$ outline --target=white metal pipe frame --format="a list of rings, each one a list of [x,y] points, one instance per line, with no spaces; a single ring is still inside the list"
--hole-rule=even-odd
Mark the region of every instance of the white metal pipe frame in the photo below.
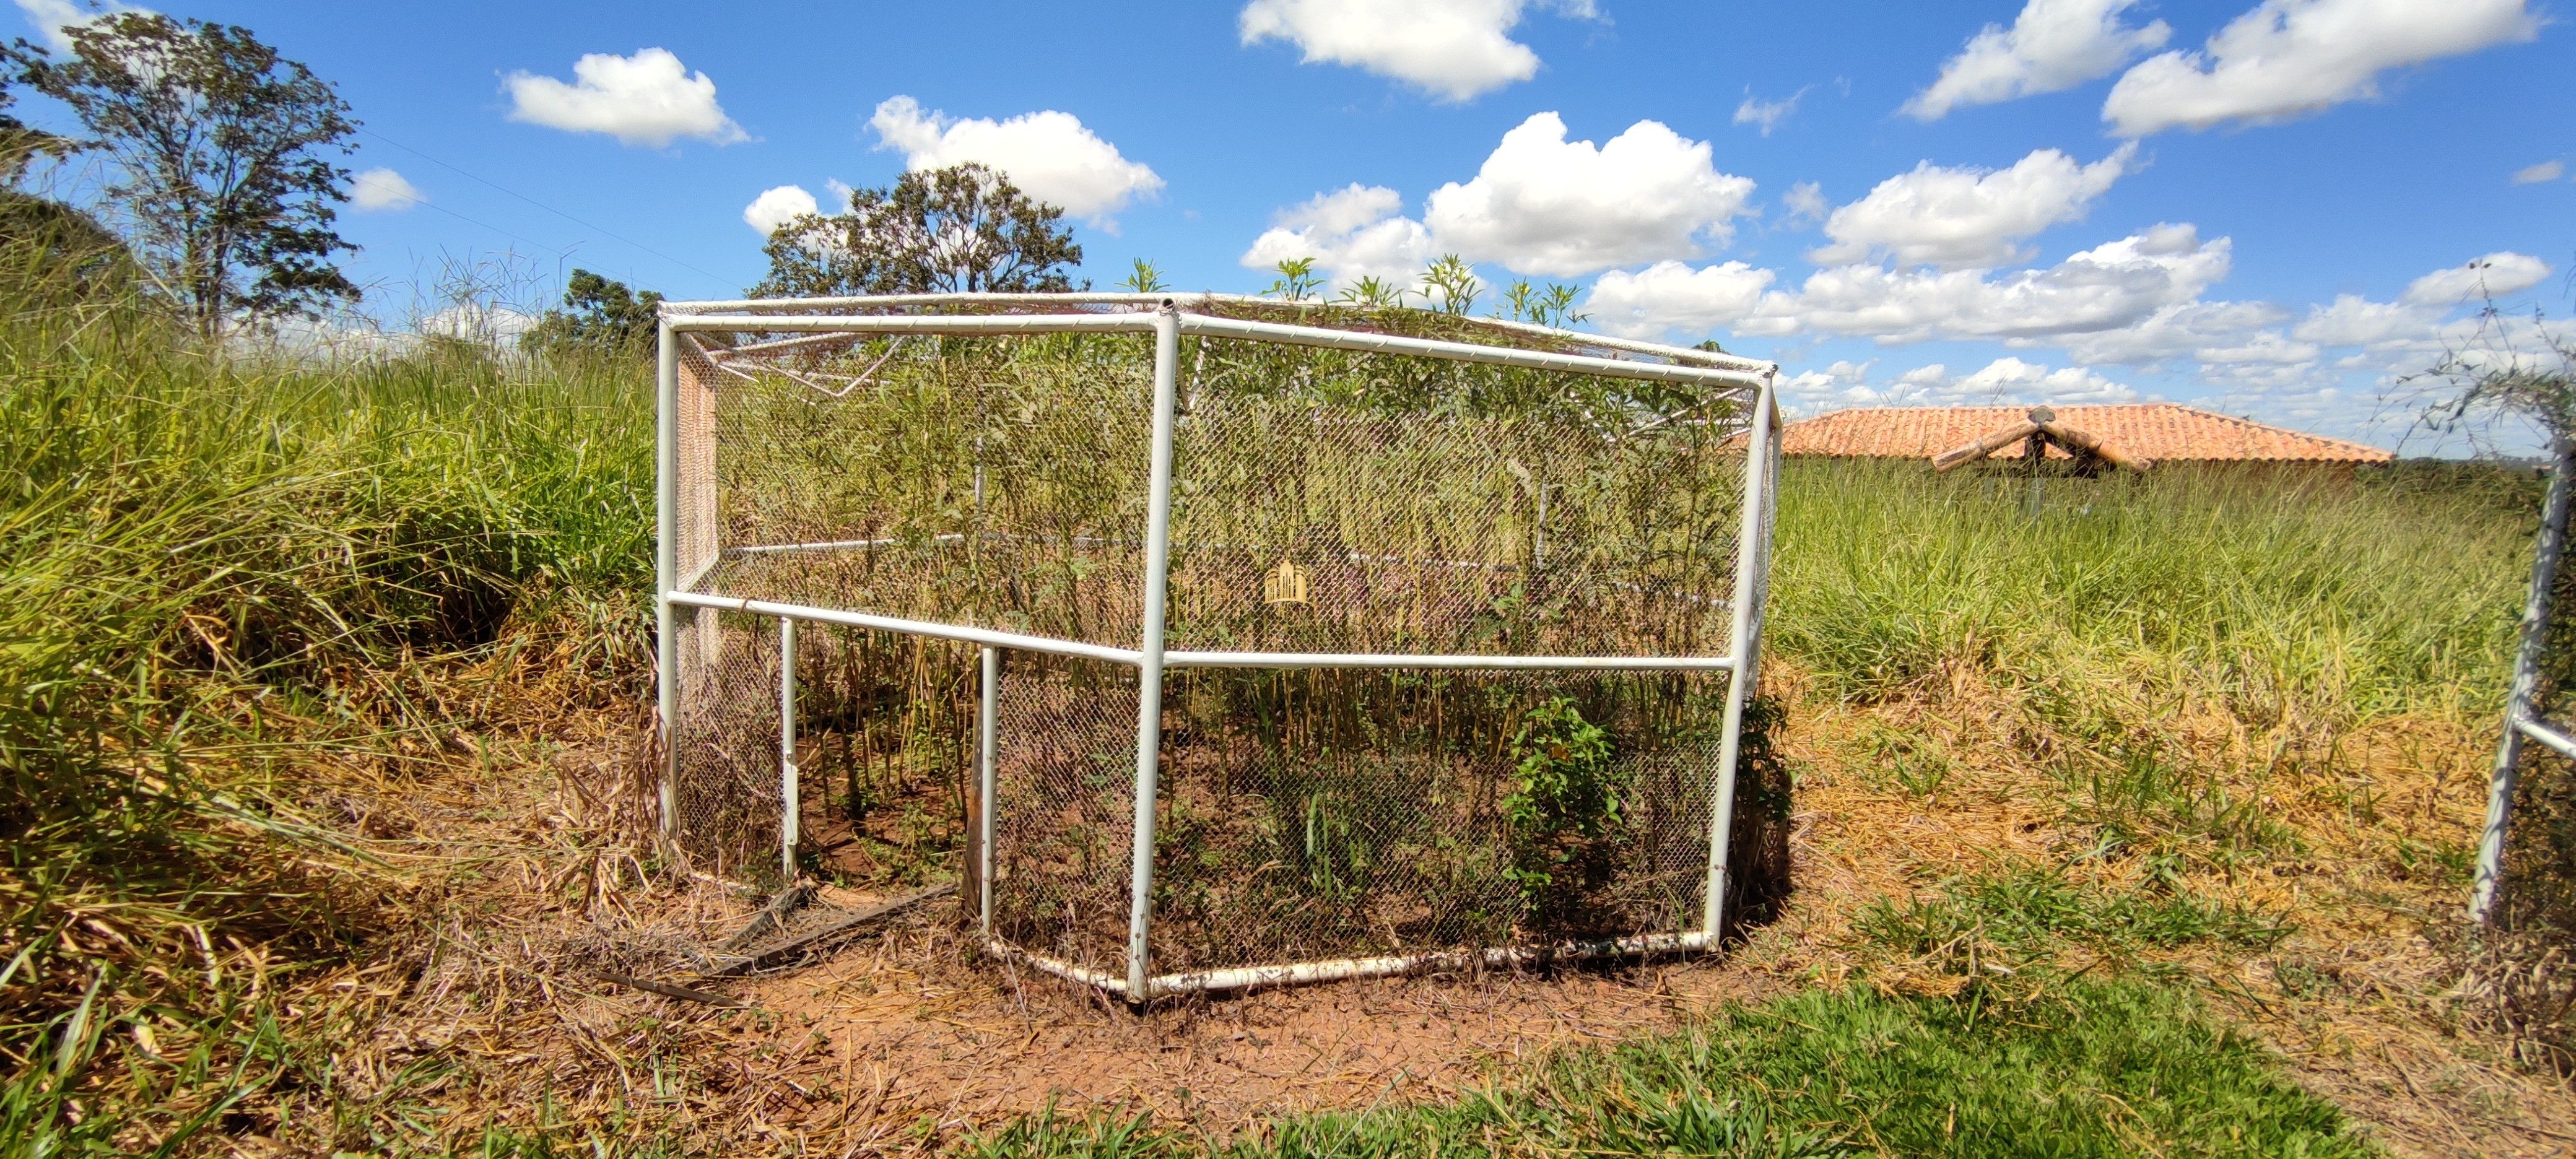
[[[659,322],[656,598],[661,824],[666,841],[677,837],[680,609],[741,612],[777,622],[781,869],[793,879],[798,835],[796,727],[798,625],[826,624],[960,642],[979,648],[970,859],[977,926],[990,951],[1139,1003],[1169,995],[1568,958],[1713,948],[1725,922],[1726,873],[1744,709],[1758,668],[1761,576],[1769,561],[1767,504],[1775,487],[1776,365],[1731,356],[1483,319],[1475,322],[1576,345],[1667,359],[1651,362],[1207,316],[1187,310],[1192,303],[1276,301],[1214,296],[1103,294],[1035,295],[966,294],[665,304]],[[1180,338],[1196,335],[1648,381],[1732,387],[1752,397],[1728,650],[1709,656],[1578,656],[1168,651],[1164,649]],[[1150,945],[1164,673],[1191,668],[1727,672],[1719,756],[1711,796],[1704,903],[1698,930],[1542,948],[1510,947],[1154,974]],[[697,332],[808,335],[729,350],[775,349],[838,336],[1127,333],[1153,336],[1152,421],[1140,637],[1130,648],[973,626],[688,591],[700,577],[678,575],[680,439],[679,335]],[[1127,967],[1122,976],[1030,953],[993,936],[999,685],[1011,650],[1080,658],[1132,666],[1139,672]],[[1018,314],[854,313],[849,311],[1082,306],[1127,306],[1123,312]],[[865,548],[885,541],[847,540],[741,549],[765,553]]]
[[[2490,799],[2478,849],[2469,913],[2472,920],[2483,924],[2492,918],[2502,880],[2505,845],[2519,784],[2523,742],[2527,737],[2576,760],[2576,741],[2536,717],[2535,702],[2552,618],[2552,599],[2567,542],[2571,512],[2571,473],[2576,473],[2576,445],[2563,437],[2552,438],[2553,472],[2546,495],[2526,605],[2520,622],[2518,646],[2498,752],[2491,776]]]

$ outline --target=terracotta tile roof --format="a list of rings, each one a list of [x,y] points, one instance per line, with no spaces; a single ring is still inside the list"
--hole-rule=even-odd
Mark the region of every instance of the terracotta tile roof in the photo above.
[[[2101,438],[2130,453],[2156,461],[2286,461],[2384,463],[2393,459],[2389,452],[2360,444],[2281,428],[2172,403],[2054,406],[2058,421]],[[1787,455],[1928,458],[2025,419],[2030,408],[2020,406],[1851,408],[1792,423],[1783,428],[1782,452]],[[2017,442],[1989,457],[2010,458],[2022,453]],[[2052,445],[2047,453],[2063,459],[2065,452]]]

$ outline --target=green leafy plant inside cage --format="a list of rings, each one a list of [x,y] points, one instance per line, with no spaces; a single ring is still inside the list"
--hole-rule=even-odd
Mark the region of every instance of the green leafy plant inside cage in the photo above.
[[[1559,695],[1529,709],[1523,714],[1509,750],[1515,759],[1513,791],[1501,804],[1511,826],[1512,863],[1505,875],[1519,887],[1528,925],[1542,932],[1564,928],[1580,918],[1584,901],[1618,871],[1629,824],[1620,810],[1625,793],[1608,732],[1586,720],[1572,698]]]

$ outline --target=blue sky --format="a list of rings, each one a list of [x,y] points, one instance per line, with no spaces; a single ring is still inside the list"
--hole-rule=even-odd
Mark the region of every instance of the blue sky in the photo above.
[[[1312,255],[1334,276],[1400,275],[1439,252],[1465,253],[1492,282],[1522,276],[1583,286],[1594,327],[1780,358],[1800,409],[1871,403],[2169,398],[2388,444],[2403,424],[2374,420],[2385,384],[2466,338],[2464,303],[2482,284],[2509,305],[2564,315],[2576,235],[2576,93],[2560,14],[2530,0],[2000,0],[1984,3],[1649,3],[1640,0],[1265,0],[1188,4],[660,4],[161,4],[174,14],[242,24],[337,84],[368,127],[352,170],[387,170],[342,220],[379,316],[398,317],[442,262],[514,251],[541,282],[579,265],[678,297],[735,296],[765,269],[747,206],[834,202],[833,184],[884,185],[910,164],[987,159],[1075,209],[1088,278],[1106,288],[1144,256],[1181,289],[1260,290],[1277,256]],[[75,13],[65,0],[18,0],[33,40]]]

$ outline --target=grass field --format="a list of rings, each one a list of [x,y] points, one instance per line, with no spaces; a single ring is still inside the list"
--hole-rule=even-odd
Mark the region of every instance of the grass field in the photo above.
[[[1891,696],[1965,669],[2064,695],[2066,711],[2121,717],[2120,698],[2213,698],[2249,722],[2308,715],[2345,723],[2401,714],[2443,717],[2486,712],[2501,700],[2510,626],[2528,556],[2538,486],[2523,479],[2432,470],[2242,476],[2176,467],[2157,475],[2049,480],[2039,517],[2028,516],[2023,481],[2006,477],[1935,479],[1921,463],[1793,462],[1784,481],[1773,646],[1846,696]]]
[[[2333,1106],[2282,1081],[2259,1044],[2205,1020],[2174,992],[2132,984],[2079,984],[2051,999],[2009,1006],[1821,991],[1719,1012],[1685,1033],[1563,1055],[1512,1086],[1474,1093],[1452,1104],[1289,1120],[1256,1138],[1212,1145],[1131,1122],[1066,1122],[1043,1116],[976,1140],[966,1150],[979,1156],[1153,1156],[1211,1152],[1253,1157],[1458,1157],[1503,1154],[1706,1155],[1796,1159],[1883,1154],[1938,1156],[2106,1156],[2169,1153],[2326,1157],[2367,1155]]]
[[[2457,767],[2498,705],[2535,494],[2505,477],[2415,472],[2306,484],[2169,475],[2054,485],[2046,512],[2026,518],[2018,485],[1891,468],[1796,463],[1784,485],[1770,640],[1817,849],[1841,857],[1833,824],[1932,818],[1957,834],[1882,859],[1884,832],[1849,839],[1853,884],[1814,887],[1851,905],[1790,918],[1743,953],[1802,984],[1789,998],[1707,1011],[1688,1031],[1539,1061],[1455,1102],[1291,1119],[1215,1143],[1124,1120],[1038,1119],[947,1142],[988,1153],[1143,1154],[1217,1147],[1277,1155],[1550,1154],[2365,1154],[2337,1106],[2291,1085],[2276,1042],[2243,1029],[2211,988],[2260,959],[2268,1002],[2345,942],[2424,924],[2462,882]],[[510,1066],[508,1044],[421,1046],[359,1072],[344,1045],[386,1033],[437,955],[495,920],[490,891],[523,878],[533,893],[639,886],[653,868],[622,853],[616,800],[564,828],[533,828],[495,803],[557,791],[553,760],[579,740],[632,734],[649,677],[642,624],[651,546],[649,379],[634,361],[534,363],[449,344],[332,367],[206,358],[129,300],[61,296],[27,257],[0,273],[0,453],[13,467],[0,517],[0,815],[10,847],[0,871],[0,1149],[9,1154],[216,1153],[253,1136],[318,1150],[565,1154],[774,1150],[756,1137],[675,1134],[659,1094],[557,1131],[471,1095]],[[677,1019],[629,1028],[655,1092],[712,1063],[722,1032]],[[431,832],[427,802],[452,801],[456,832]]]
[[[148,1134],[194,1125],[216,1106],[293,1065],[275,988],[315,965],[371,953],[398,923],[381,893],[391,861],[368,850],[327,770],[390,769],[473,725],[432,689],[460,660],[503,648],[579,676],[594,698],[633,694],[642,665],[641,589],[650,570],[649,397],[627,365],[558,367],[538,376],[469,348],[432,346],[402,358],[331,368],[218,361],[185,350],[169,326],[128,299],[55,297],[43,268],[0,269],[0,456],[12,466],[0,527],[0,733],[7,777],[0,817],[10,839],[0,898],[6,916],[0,1038],[13,1061],[0,1105],[0,1134],[30,1150],[112,1148],[127,1115]]]

